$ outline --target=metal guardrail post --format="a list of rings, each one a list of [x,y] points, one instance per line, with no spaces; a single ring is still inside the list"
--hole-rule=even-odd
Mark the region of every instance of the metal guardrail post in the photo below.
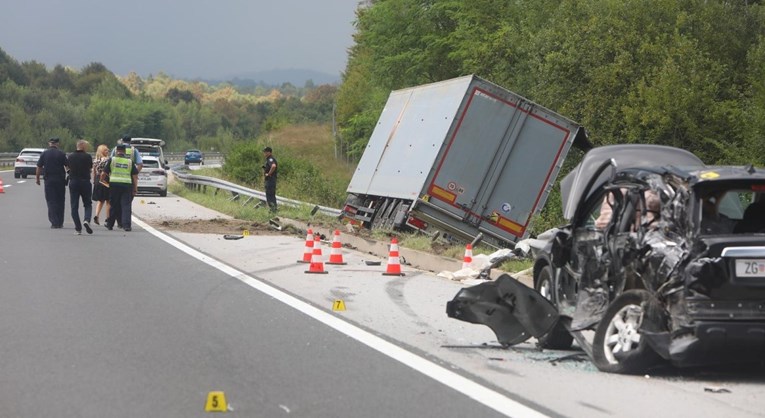
[[[218,190],[225,190],[231,192],[232,196],[228,201],[237,201],[242,195],[248,198],[243,204],[243,206],[256,199],[262,202],[266,201],[265,193],[260,191],[246,188],[237,184],[210,177],[199,176],[182,172],[175,169],[171,169],[174,176],[188,187],[205,187],[209,186],[215,188],[217,193]],[[277,196],[277,204],[297,207],[306,205],[316,207],[318,211],[330,216],[339,216],[343,212],[339,209],[326,207]]]

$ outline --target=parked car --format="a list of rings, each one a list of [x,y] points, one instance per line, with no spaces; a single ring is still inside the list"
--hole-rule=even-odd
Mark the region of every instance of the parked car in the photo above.
[[[193,163],[198,163],[196,164],[204,165],[204,155],[200,150],[192,149],[187,151],[184,157],[184,164],[189,165]]]
[[[158,158],[153,156],[142,156],[143,162],[143,168],[138,175],[138,193],[156,193],[163,197],[167,196],[168,179],[167,176],[167,166],[162,164]]]
[[[165,144],[164,140],[152,138],[132,138],[130,144],[140,152],[142,159],[146,156],[150,157],[154,157],[158,159],[161,166],[165,166],[169,164],[165,158],[163,148]]]
[[[28,175],[33,175],[36,173],[37,163],[41,154],[46,150],[42,148],[23,148],[17,157],[14,164],[14,178],[27,178]]]
[[[574,338],[601,371],[621,373],[642,373],[652,366],[667,362],[680,366],[687,366],[764,360],[765,335],[765,171],[751,166],[706,166],[693,154],[676,148],[648,145],[618,145],[593,149],[561,183],[563,214],[570,223],[558,230],[536,258],[534,268],[534,288],[557,308],[558,322],[538,340],[541,347],[564,349],[570,347]],[[465,311],[486,310],[493,306],[489,299],[462,300]],[[584,330],[594,331],[592,342],[585,337]],[[494,326],[503,330],[512,339],[508,326]],[[491,317],[480,322],[490,324]]]

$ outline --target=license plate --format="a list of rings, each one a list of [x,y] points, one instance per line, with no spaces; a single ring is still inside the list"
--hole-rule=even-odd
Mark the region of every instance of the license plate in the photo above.
[[[151,177],[139,177],[139,181],[151,181]]]
[[[735,261],[736,277],[765,277],[765,259],[740,259]]]

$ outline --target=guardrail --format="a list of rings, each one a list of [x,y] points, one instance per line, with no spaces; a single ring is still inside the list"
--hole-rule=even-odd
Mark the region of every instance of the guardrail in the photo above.
[[[13,166],[18,153],[0,153],[0,167]],[[185,152],[165,152],[164,154],[166,159],[169,161],[183,161],[184,159]],[[219,152],[211,152],[207,153],[204,153],[205,161],[223,162],[223,154]]]
[[[266,201],[265,193],[257,190],[249,189],[239,185],[219,179],[185,173],[178,170],[179,166],[171,167],[173,175],[180,181],[192,189],[203,190],[208,186],[216,189],[215,194],[220,190],[224,190],[229,192],[233,195],[229,200],[234,201],[239,199],[244,195],[247,199],[241,204],[244,206],[257,199],[256,205],[264,205]],[[277,196],[277,204],[296,207],[303,206],[313,206],[314,210],[330,216],[340,216],[342,210],[312,204],[291,199],[284,198]]]

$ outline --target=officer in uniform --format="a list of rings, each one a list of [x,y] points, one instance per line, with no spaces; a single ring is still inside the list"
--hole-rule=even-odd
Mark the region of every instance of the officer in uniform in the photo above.
[[[118,140],[118,144],[122,143],[126,145],[125,155],[133,161],[137,167],[138,171],[140,172],[143,166],[142,157],[139,151],[131,144],[132,138],[128,135],[124,135]],[[113,157],[116,152],[116,147],[112,151],[111,156]]]
[[[124,231],[131,231],[132,201],[137,192],[138,178],[138,170],[136,165],[131,158],[126,155],[126,146],[123,142],[115,147],[116,153],[106,164],[103,171],[101,180],[105,181],[107,177],[109,178],[110,190],[110,211],[105,225],[107,229],[112,230],[115,223],[119,218]]]
[[[48,209],[48,218],[51,224],[51,229],[59,229],[63,227],[65,206],[66,184],[66,171],[68,168],[68,161],[65,153],[58,148],[60,139],[55,137],[49,139],[49,148],[42,153],[37,163],[36,174],[36,184],[40,186],[40,177],[44,170],[44,177],[45,185],[44,187],[45,197]]]
[[[277,208],[276,193],[277,169],[277,160],[272,156],[272,147],[264,147],[263,152],[266,160],[264,166],[263,166],[265,178],[265,191],[267,203],[271,212],[275,212]]]

